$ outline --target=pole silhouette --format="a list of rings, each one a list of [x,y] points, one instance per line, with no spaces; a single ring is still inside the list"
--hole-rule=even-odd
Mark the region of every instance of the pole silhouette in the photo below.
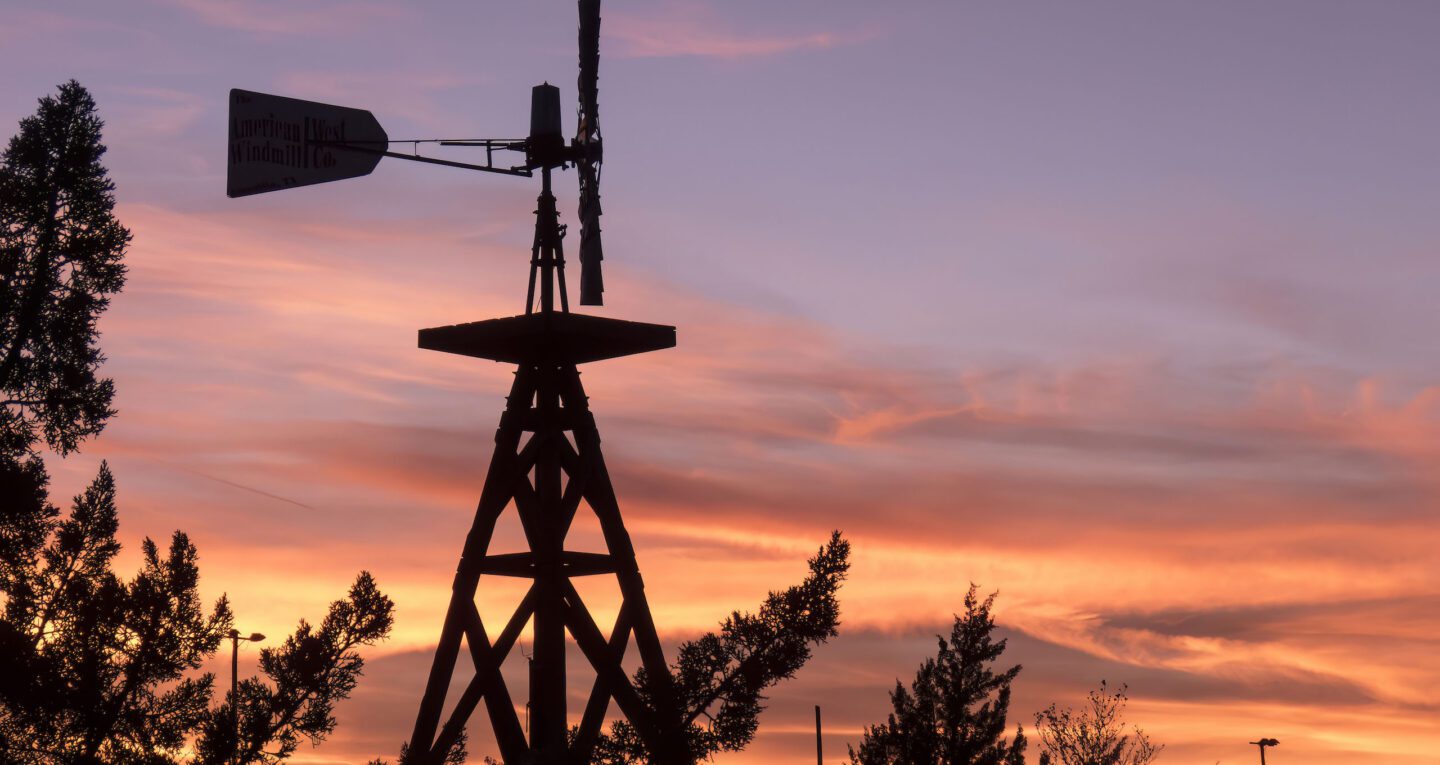
[[[239,641],[258,642],[265,638],[264,634],[254,633],[247,637],[242,637],[237,629],[232,628],[228,635],[232,641],[232,677],[231,700],[231,723],[234,739],[232,759],[239,763],[240,743],[238,709],[239,705],[238,690],[238,645]]]
[[[816,743],[817,765],[823,765],[822,725],[821,724],[821,707],[816,704],[815,709]]]

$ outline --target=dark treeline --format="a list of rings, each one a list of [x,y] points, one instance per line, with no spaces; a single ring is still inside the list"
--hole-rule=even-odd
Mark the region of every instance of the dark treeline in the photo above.
[[[320,742],[334,729],[333,705],[353,691],[363,665],[356,647],[382,640],[392,627],[393,605],[364,571],[316,626],[302,620],[292,634],[260,652],[261,677],[244,678],[233,696],[198,667],[217,654],[236,619],[225,596],[208,605],[199,596],[198,551],[183,532],[174,531],[167,546],[144,539],[141,570],[127,580],[112,570],[118,544],[117,478],[103,462],[93,482],[62,513],[51,501],[43,449],[62,459],[101,432],[111,416],[115,385],[97,374],[103,362],[96,322],[125,282],[124,258],[132,235],[114,216],[114,186],[102,164],[101,120],[88,91],[73,80],[41,100],[0,156],[0,488],[0,762],[16,765],[276,763],[286,759],[302,741]]]

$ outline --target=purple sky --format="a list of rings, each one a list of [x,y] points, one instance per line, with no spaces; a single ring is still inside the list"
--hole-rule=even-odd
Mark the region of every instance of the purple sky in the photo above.
[[[828,761],[883,714],[895,677],[909,679],[973,581],[1001,592],[997,612],[1019,663],[1014,721],[1053,701],[1075,705],[1099,679],[1131,684],[1131,718],[1168,746],[1161,762],[1251,762],[1256,736],[1280,738],[1272,763],[1427,763],[1439,749],[1440,379],[1437,153],[1440,8],[1420,2],[1108,3],[605,2],[601,69],[608,315],[679,325],[679,349],[588,368],[586,378],[661,629],[679,641],[803,574],[802,559],[836,527],[856,545],[843,634],[776,695],[753,748],[720,763],[778,763],[806,755],[810,704],[826,704]],[[361,567],[371,569],[401,609],[394,639],[370,653],[369,671],[332,740],[295,761],[352,764],[393,751],[407,733],[509,375],[505,367],[416,351],[414,329],[520,312],[536,184],[388,160],[368,179],[236,200],[224,198],[225,95],[232,86],[372,110],[393,138],[517,136],[527,127],[528,88],[548,79],[574,100],[574,3],[170,2],[5,4],[0,14],[0,120],[7,132],[63,79],[78,78],[99,100],[123,222],[135,230],[130,283],[102,324],[121,414],[102,438],[54,469],[59,496],[69,496],[108,457],[121,485],[123,542],[185,528],[199,544],[207,594],[230,593],[244,628],[281,636],[301,615],[315,619]],[[557,186],[565,221],[574,222],[574,179]]]

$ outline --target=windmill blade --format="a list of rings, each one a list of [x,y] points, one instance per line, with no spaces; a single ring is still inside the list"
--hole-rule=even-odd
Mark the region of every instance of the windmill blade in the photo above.
[[[601,265],[603,258],[603,249],[600,236],[599,217],[601,213],[598,190],[599,162],[582,161],[579,168],[581,237],[579,251],[581,265],[580,278],[580,305],[603,305],[604,286]]]
[[[579,0],[579,75],[577,85],[579,97],[579,114],[576,143],[580,150],[578,168],[580,194],[578,215],[581,225],[579,255],[581,265],[580,288],[580,304],[585,305],[603,305],[603,281],[601,269],[603,258],[599,221],[601,213],[599,185],[603,148],[598,118],[598,70],[599,62],[600,0]]]

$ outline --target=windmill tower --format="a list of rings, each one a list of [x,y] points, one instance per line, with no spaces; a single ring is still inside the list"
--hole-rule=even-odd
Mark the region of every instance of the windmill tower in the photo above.
[[[227,194],[240,197],[367,175],[383,156],[501,174],[541,178],[525,314],[419,331],[419,347],[516,365],[515,378],[495,435],[495,446],[474,518],[455,573],[450,600],[405,759],[406,765],[441,765],[482,701],[503,759],[509,765],[553,765],[589,762],[612,699],[659,763],[690,763],[685,730],[628,531],[625,527],[578,370],[580,364],[674,347],[675,328],[571,313],[564,275],[563,234],[551,186],[552,172],[574,166],[580,180],[580,304],[602,305],[599,181],[603,150],[598,118],[599,0],[579,0],[579,125],[571,142],[563,138],[559,89],[547,84],[533,88],[530,135],[523,139],[393,141],[368,111],[240,90],[231,90]],[[527,624],[532,627],[534,650],[530,663],[528,732],[501,669]],[[475,602],[486,576],[528,579],[529,589],[512,614],[488,621]],[[602,628],[578,593],[572,578],[613,576],[623,599],[615,623]],[[573,736],[567,704],[566,646],[572,639],[597,676]],[[597,517],[607,551],[599,553],[566,550],[567,533],[583,505]],[[484,165],[388,151],[391,143],[484,147]],[[512,511],[518,516],[528,550],[520,553],[490,554],[496,522]],[[475,671],[452,704],[445,701],[463,644]],[[647,675],[646,687],[637,687],[621,665],[632,642]],[[525,163],[510,167],[495,165],[496,152],[524,152]]]
[[[571,313],[564,275],[563,234],[551,188],[551,171],[573,164],[580,171],[581,304],[601,303],[598,179],[601,156],[597,97],[599,0],[580,0],[580,123],[577,137],[568,146],[562,137],[559,90],[547,84],[534,88],[526,166],[541,175],[526,310],[524,315],[419,331],[421,348],[516,364],[515,378],[499,426],[479,503],[453,581],[451,598],[409,746],[413,763],[440,765],[482,700],[505,763],[588,763],[612,699],[661,762],[688,762],[673,688],[628,532],[625,527],[578,370],[579,364],[674,347],[675,328]],[[529,684],[529,736],[522,727],[501,667],[527,622],[532,624],[534,645]],[[476,606],[476,595],[486,575],[530,579],[529,591],[506,620],[487,623]],[[571,741],[566,680],[567,632],[597,675],[575,735]],[[588,576],[614,576],[623,600],[615,623],[606,630],[597,624],[571,579]],[[607,552],[589,553],[566,550],[566,536],[582,504],[590,506],[599,522]],[[506,512],[517,513],[529,551],[498,555],[487,552],[498,520]],[[476,670],[444,722],[440,722],[462,641]],[[648,688],[636,688],[621,664],[632,639],[650,682]]]
[[[580,364],[673,347],[675,328],[569,313],[564,281],[561,231],[550,185],[551,173],[574,149],[548,139],[558,139],[558,89],[544,85],[535,88],[532,160],[542,176],[530,281],[530,302],[524,315],[420,331],[420,347],[518,365],[495,438],[495,446],[471,529],[466,538],[452,588],[452,596],[409,747],[417,762],[439,764],[483,699],[505,763],[586,763],[612,699],[656,752],[670,752],[669,761],[684,761],[680,726],[661,710],[675,709],[669,675],[631,543],[606,466],[597,429],[577,370]],[[500,667],[527,623],[533,621],[534,642],[530,694],[530,734],[527,741]],[[531,579],[529,592],[493,637],[474,600],[484,575]],[[567,631],[597,674],[574,744],[567,742],[566,666]],[[581,576],[614,576],[624,600],[616,622],[607,632],[597,625],[570,579]],[[565,550],[566,535],[583,501],[596,513],[608,552],[601,554]],[[517,513],[530,551],[513,554],[488,554],[496,523],[505,512]],[[443,726],[438,725],[463,638],[476,670]],[[632,638],[654,687],[637,690],[620,664]]]

